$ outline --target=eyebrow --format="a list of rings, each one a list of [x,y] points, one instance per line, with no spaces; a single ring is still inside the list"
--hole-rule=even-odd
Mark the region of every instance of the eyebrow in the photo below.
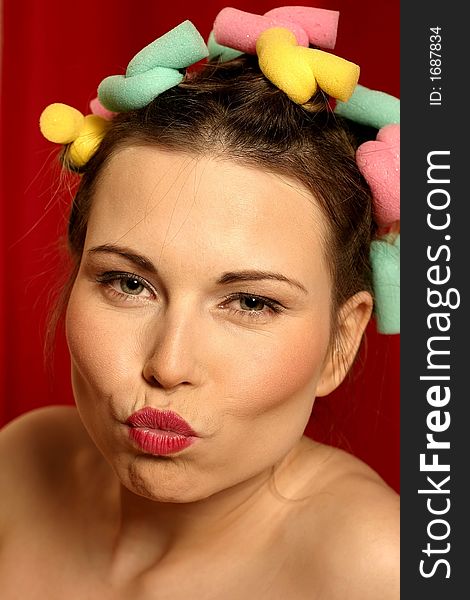
[[[158,273],[157,269],[149,259],[142,255],[136,253],[125,247],[119,246],[112,244],[102,244],[104,245],[95,246],[88,250],[88,254],[96,254],[103,253],[119,255],[137,266],[142,268],[151,273],[157,275]]]
[[[245,270],[241,271],[224,273],[217,281],[218,284],[226,284],[235,282],[246,281],[271,280],[275,280],[287,283],[297,288],[306,294],[308,293],[305,287],[299,282],[294,279],[289,278],[281,274],[262,270]]]
[[[307,289],[298,281],[279,273],[256,269],[252,270],[246,270],[225,272],[215,283],[221,285],[239,282],[267,280],[274,280],[286,283],[302,291],[303,293],[308,294]],[[157,276],[158,272],[154,264],[146,257],[136,253],[128,248],[111,244],[104,244],[102,245],[93,247],[87,251],[90,254],[97,254],[102,253],[115,254],[124,258],[139,267]]]

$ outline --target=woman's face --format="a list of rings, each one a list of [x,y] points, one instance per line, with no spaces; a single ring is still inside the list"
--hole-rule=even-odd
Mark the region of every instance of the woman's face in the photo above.
[[[306,426],[315,396],[331,391],[325,373],[329,355],[331,284],[324,257],[325,223],[312,197],[297,183],[226,160],[200,157],[143,147],[120,150],[109,163],[98,184],[91,211],[82,261],[67,310],[67,336],[72,362],[72,382],[79,412],[87,431],[128,489],[154,500],[185,502],[201,499],[269,470],[296,446]],[[129,436],[128,416],[145,406],[172,411],[186,420],[198,436],[193,445],[161,457],[144,452]]]

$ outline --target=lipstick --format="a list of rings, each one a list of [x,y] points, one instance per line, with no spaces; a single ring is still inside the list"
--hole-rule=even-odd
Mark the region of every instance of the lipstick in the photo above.
[[[129,427],[129,437],[145,452],[155,455],[165,455],[174,453],[180,451],[194,443],[198,437],[197,435],[187,422],[174,412],[167,410],[160,410],[150,407],[145,407],[134,413],[127,419],[126,423]]]

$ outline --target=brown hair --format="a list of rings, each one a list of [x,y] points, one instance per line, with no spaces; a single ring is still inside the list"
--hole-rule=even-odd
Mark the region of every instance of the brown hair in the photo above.
[[[333,113],[325,96],[320,91],[304,106],[297,105],[263,76],[258,67],[256,57],[245,56],[226,63],[207,63],[201,70],[189,73],[181,84],[160,95],[145,108],[121,114],[116,117],[98,150],[84,168],[81,182],[73,202],[68,228],[68,243],[74,267],[57,308],[55,320],[64,312],[82,255],[89,213],[97,183],[108,161],[118,150],[131,145],[149,145],[169,150],[194,154],[223,156],[234,161],[298,180],[311,192],[324,214],[329,225],[329,238],[326,242],[327,259],[333,284],[332,321],[334,335],[336,310],[350,297],[360,290],[372,291],[369,257],[370,243],[375,232],[370,191],[355,162],[355,149],[362,140],[356,138],[348,124]]]

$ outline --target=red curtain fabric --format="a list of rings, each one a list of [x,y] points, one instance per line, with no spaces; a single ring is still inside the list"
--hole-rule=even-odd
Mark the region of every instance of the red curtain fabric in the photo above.
[[[85,113],[101,79],[110,74],[123,73],[130,58],[144,46],[185,19],[191,20],[207,40],[215,15],[226,5],[224,0],[208,0],[200,3],[115,0],[68,2],[61,0],[3,0],[3,28],[1,131],[1,173],[0,234],[1,252],[0,273],[3,289],[0,298],[0,375],[3,393],[0,417],[0,425],[29,410],[45,405],[73,403],[69,377],[70,364],[63,333],[59,332],[54,359],[43,360],[43,343],[48,303],[61,278],[58,238],[64,234],[70,193],[60,178],[55,148],[41,137],[38,127],[39,114],[47,104],[58,101],[70,104]],[[313,437],[337,445],[359,456],[380,473],[385,480],[398,490],[399,482],[399,336],[378,336],[372,323],[368,329],[365,347],[351,376],[335,393],[317,401],[306,432]],[[361,84],[399,96],[399,0],[318,0],[311,5],[341,11],[336,53],[361,65]],[[261,14],[276,6],[310,4],[299,0],[269,1],[232,0],[230,6]]]

